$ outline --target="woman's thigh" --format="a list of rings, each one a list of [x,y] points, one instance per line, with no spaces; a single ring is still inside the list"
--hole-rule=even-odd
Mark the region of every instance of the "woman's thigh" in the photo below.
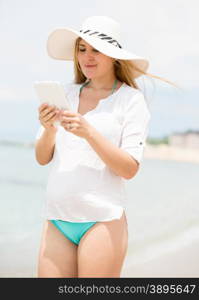
[[[78,277],[77,268],[77,246],[65,237],[55,226],[55,225],[50,222],[52,221],[46,220],[43,227],[43,231],[42,235],[40,248],[38,262],[38,277]]]
[[[128,244],[128,227],[126,217],[124,212],[122,216],[119,220],[115,220],[104,222],[99,222],[90,228],[82,238],[79,244],[78,249],[78,277],[120,277],[120,274],[127,250]]]

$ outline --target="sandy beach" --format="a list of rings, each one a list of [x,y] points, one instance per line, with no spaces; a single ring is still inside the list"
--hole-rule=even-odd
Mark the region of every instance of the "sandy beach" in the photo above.
[[[164,160],[172,160],[188,162],[199,163],[199,149],[193,148],[184,148],[175,146],[171,146],[164,144],[156,145],[146,144],[144,155],[145,158],[159,159]]]
[[[121,277],[140,277],[144,278],[145,277],[150,278],[154,277],[161,278],[168,277],[166,278],[173,277],[177,278],[182,277],[192,277],[199,278],[199,239],[194,242],[181,248],[177,249],[161,255],[146,262],[141,263],[137,264],[130,264],[130,259],[127,257],[126,261],[125,261]]]

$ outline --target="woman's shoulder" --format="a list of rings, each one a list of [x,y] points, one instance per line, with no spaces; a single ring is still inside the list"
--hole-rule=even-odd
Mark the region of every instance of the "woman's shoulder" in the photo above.
[[[124,90],[125,92],[124,96],[125,95],[122,100],[124,102],[122,102],[125,108],[126,112],[140,112],[141,114],[145,112],[148,114],[150,114],[150,108],[147,100],[145,96],[143,91],[139,89],[133,87],[126,84]]]
[[[137,99],[140,98],[144,99],[144,95],[142,91],[139,89],[131,86],[125,83],[123,83],[123,87],[122,92],[124,96],[123,98],[122,96],[122,100],[127,106],[130,103],[137,102]]]
[[[128,96],[134,95],[138,93],[142,93],[143,92],[139,89],[129,85],[127,83],[123,82],[123,84],[125,88],[125,92],[128,92]]]

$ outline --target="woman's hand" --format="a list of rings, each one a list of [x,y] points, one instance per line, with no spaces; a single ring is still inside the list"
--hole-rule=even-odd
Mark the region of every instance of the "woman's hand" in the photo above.
[[[64,128],[66,130],[80,137],[87,139],[91,135],[93,127],[87,122],[83,116],[79,113],[72,112],[72,111],[65,110],[60,113],[60,123]]]
[[[53,106],[48,105],[50,104],[44,103],[40,105],[38,109],[39,113],[39,118],[40,122],[44,127],[46,129],[56,129],[56,127],[53,123],[58,120],[59,120],[60,110]]]

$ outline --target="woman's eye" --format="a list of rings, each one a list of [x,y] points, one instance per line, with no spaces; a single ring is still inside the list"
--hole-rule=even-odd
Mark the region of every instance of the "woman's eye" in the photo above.
[[[79,49],[80,52],[85,52],[85,49]],[[98,50],[94,49],[92,50],[95,52],[100,52]]]

